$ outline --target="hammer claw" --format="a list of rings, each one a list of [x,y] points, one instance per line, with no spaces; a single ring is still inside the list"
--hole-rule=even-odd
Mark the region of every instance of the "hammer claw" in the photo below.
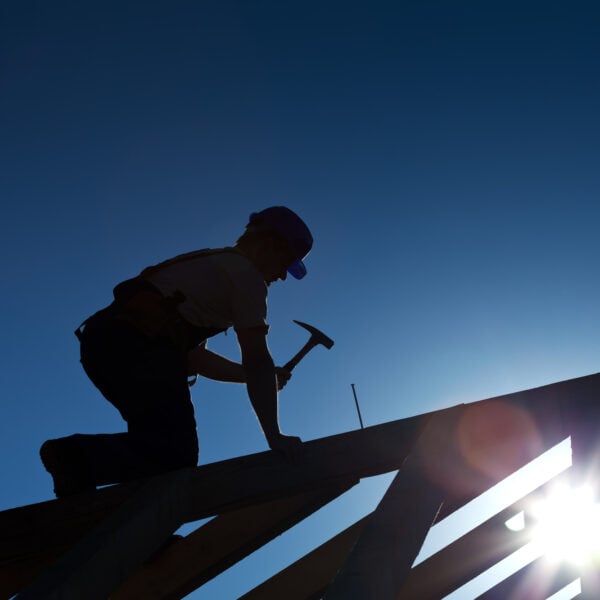
[[[316,345],[321,344],[327,348],[327,349],[331,349],[334,345],[334,341],[322,332],[316,328],[306,323],[296,320],[293,321],[311,333],[311,339],[314,339]]]
[[[334,345],[334,341],[330,338],[314,327],[305,323],[295,320],[293,321],[311,333],[309,340],[306,343],[294,357],[283,366],[286,370],[291,371],[306,354],[314,347],[320,344],[329,349]]]

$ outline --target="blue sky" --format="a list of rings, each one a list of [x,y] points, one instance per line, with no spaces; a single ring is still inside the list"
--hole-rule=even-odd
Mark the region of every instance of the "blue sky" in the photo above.
[[[0,8],[0,191],[3,201],[1,244],[4,288],[0,303],[4,344],[1,349],[3,485],[0,509],[50,499],[52,486],[36,455],[43,440],[76,432],[121,431],[121,420],[82,374],[73,330],[81,320],[110,301],[112,286],[146,266],[185,250],[233,243],[253,210],[286,203],[308,222],[316,239],[305,280],[274,284],[269,299],[270,349],[281,365],[306,341],[294,318],[316,325],[337,341],[332,350],[316,349],[299,367],[280,399],[283,431],[309,440],[359,427],[350,384],[356,384],[365,423],[369,425],[596,372],[600,356],[598,258],[600,100],[598,7],[592,2],[313,2],[236,1],[38,2],[27,0]],[[275,551],[265,552],[194,594],[193,598],[234,598],[372,509],[381,495],[383,482],[372,483],[279,541]],[[202,464],[266,449],[243,387],[202,381],[194,388]],[[231,357],[239,356],[234,334],[216,337],[211,347]]]

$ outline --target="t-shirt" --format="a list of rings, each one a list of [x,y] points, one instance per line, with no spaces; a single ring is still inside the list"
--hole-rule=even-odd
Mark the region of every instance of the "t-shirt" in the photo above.
[[[266,322],[267,306],[267,286],[262,275],[252,262],[238,250],[231,248],[225,248],[187,257],[183,254],[181,260],[176,259],[149,271],[144,278],[151,282],[166,298],[179,291],[186,299],[177,306],[178,311],[188,322],[200,327],[211,327],[225,329],[232,326],[236,329],[262,327],[268,330]]]

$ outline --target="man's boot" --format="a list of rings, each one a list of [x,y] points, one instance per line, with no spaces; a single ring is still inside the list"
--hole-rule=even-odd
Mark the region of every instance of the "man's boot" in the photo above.
[[[40,448],[40,457],[47,471],[51,474],[54,484],[54,492],[57,498],[68,496],[95,489],[95,486],[91,480],[87,469],[81,457],[81,453],[76,442],[70,437],[46,441]]]

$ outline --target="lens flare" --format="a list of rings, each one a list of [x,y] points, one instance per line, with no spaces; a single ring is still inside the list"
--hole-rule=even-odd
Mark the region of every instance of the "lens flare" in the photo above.
[[[573,489],[565,485],[556,488],[547,498],[536,503],[530,511],[536,523],[532,531],[533,542],[538,545],[549,560],[556,561],[566,561],[578,565],[590,564],[600,559],[600,504],[596,502],[591,488],[585,487]]]

